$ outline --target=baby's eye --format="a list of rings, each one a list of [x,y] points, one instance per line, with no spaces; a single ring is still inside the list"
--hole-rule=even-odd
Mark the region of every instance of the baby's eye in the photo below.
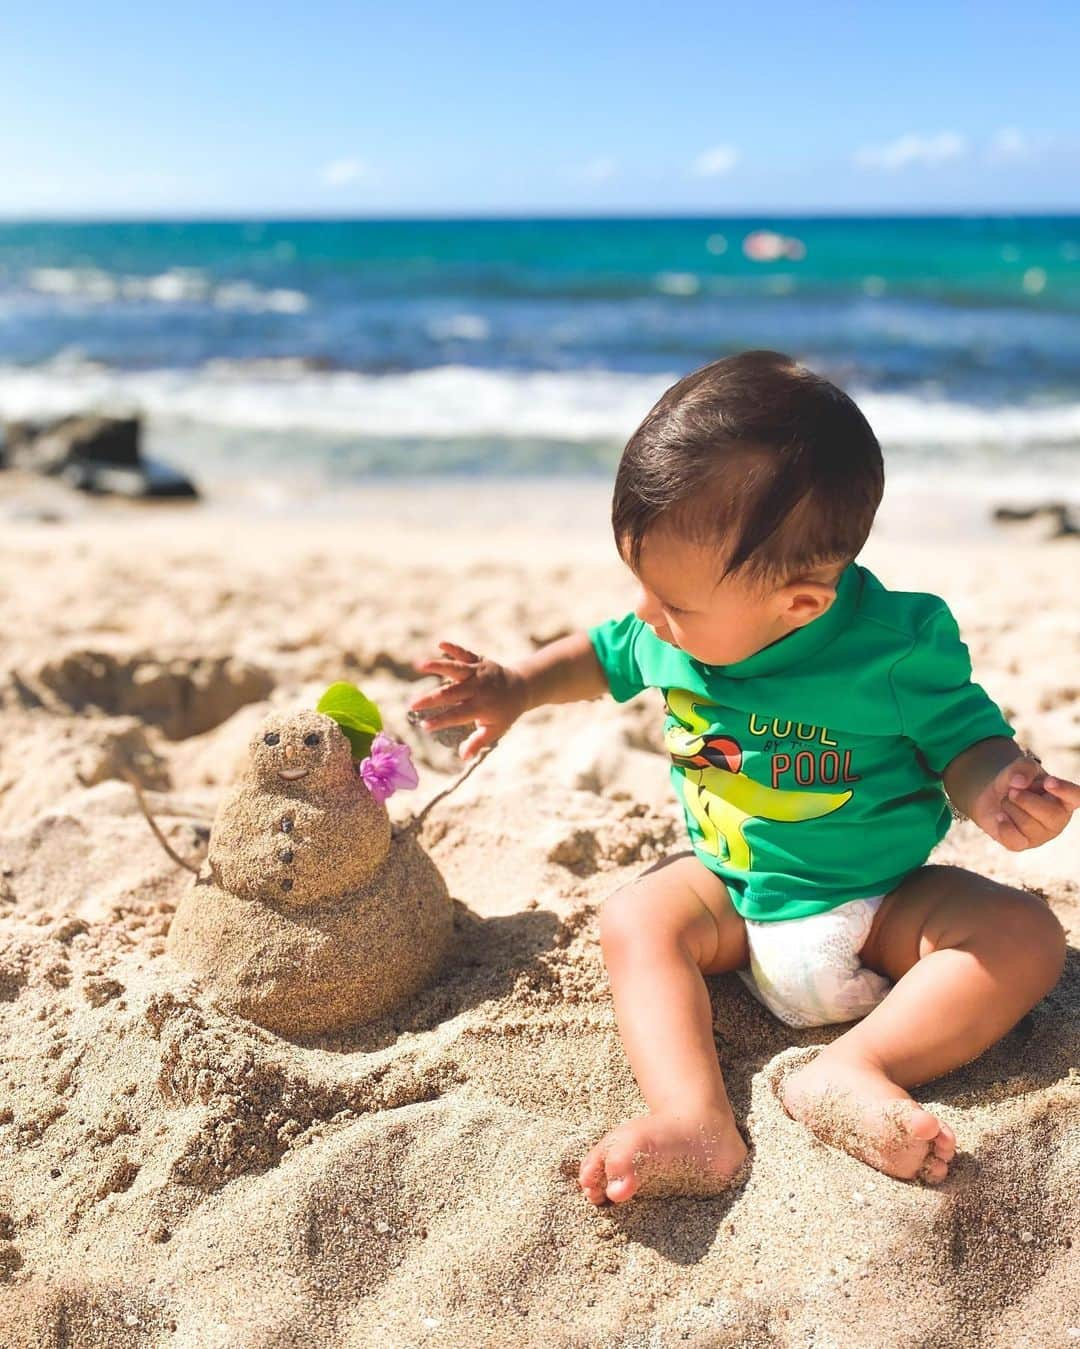
[[[269,733],[264,736],[264,743],[269,746],[275,746],[279,744],[280,740],[280,735],[277,733]]]
[[[665,609],[669,614],[678,615],[684,615],[689,611],[670,605],[665,605]]]
[[[304,737],[304,743],[306,746],[313,747],[319,743],[321,738],[320,734],[316,732],[311,732]]]

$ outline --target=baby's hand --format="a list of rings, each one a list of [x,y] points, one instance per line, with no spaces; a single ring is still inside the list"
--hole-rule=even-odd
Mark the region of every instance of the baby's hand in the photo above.
[[[422,673],[441,676],[446,682],[442,686],[421,695],[411,701],[409,710],[423,713],[422,727],[428,731],[475,723],[477,729],[461,744],[459,751],[461,759],[471,759],[483,748],[494,744],[526,709],[525,681],[518,672],[475,654],[451,642],[438,642],[445,658],[416,662],[415,668]]]
[[[1062,832],[1074,811],[1080,808],[1080,786],[1068,781],[1047,776],[1040,764],[1032,758],[1021,757],[1005,767],[980,794],[973,813],[974,820],[985,832],[1011,851],[1021,851],[1044,844]]]

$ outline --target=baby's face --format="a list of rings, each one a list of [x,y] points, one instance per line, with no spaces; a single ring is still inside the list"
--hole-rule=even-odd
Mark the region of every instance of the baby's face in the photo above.
[[[822,585],[771,585],[747,581],[736,576],[714,581],[719,569],[717,550],[683,540],[666,530],[654,529],[645,538],[635,576],[641,589],[634,613],[651,626],[658,637],[708,665],[730,665],[745,659],[818,616],[828,605],[822,602]],[[816,600],[807,597],[807,592],[818,595]]]

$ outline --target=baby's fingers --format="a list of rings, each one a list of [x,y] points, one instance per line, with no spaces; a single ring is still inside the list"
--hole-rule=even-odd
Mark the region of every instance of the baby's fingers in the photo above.
[[[1053,835],[1037,820],[1011,801],[1007,800],[1002,802],[1001,812],[998,816],[999,837],[1005,845],[1013,850],[1030,848],[1045,842]],[[1005,835],[1010,828],[1020,837],[1019,844],[1006,841]]]
[[[475,673],[475,667],[458,661],[441,659],[437,658],[414,662],[414,668],[421,673],[437,675],[455,682],[462,682],[472,677]]]
[[[473,712],[469,710],[471,705],[469,702],[453,704],[444,711],[437,712],[433,715],[423,713],[416,719],[422,730],[429,733],[455,726],[471,724],[475,719]],[[420,712],[419,708],[412,708],[413,712]]]
[[[1068,821],[1069,815],[1068,809],[1052,795],[1037,791],[1014,788],[1009,789],[1009,801],[1040,825],[1052,835],[1059,833]]]
[[[464,741],[459,748],[460,759],[467,760],[473,758],[483,749],[495,744],[498,738],[496,730],[493,726],[481,726]]]
[[[1065,806],[1070,812],[1080,809],[1080,785],[1072,782],[1051,777],[1047,777],[1042,784],[1046,791],[1051,794]]]
[[[997,841],[1011,851],[1021,851],[1027,849],[1031,845],[1025,836],[1003,811],[996,818],[995,825]]]
[[[439,641],[438,646],[446,653],[456,660],[472,664],[479,664],[482,658],[468,649],[454,643],[446,641]]]
[[[409,710],[415,712],[424,712],[437,708],[456,705],[461,699],[460,685],[450,684],[433,689],[411,700],[409,704]]]

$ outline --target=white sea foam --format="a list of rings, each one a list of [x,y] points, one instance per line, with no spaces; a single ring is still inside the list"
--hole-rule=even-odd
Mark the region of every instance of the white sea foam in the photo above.
[[[686,272],[662,272],[657,276],[655,281],[656,289],[662,293],[675,296],[690,296],[696,294],[701,288],[701,281],[695,274]]]
[[[29,288],[37,293],[94,304],[147,301],[163,304],[206,303],[218,308],[257,313],[268,312],[297,313],[309,307],[309,299],[303,292],[284,288],[265,289],[243,280],[215,282],[199,269],[175,267],[156,275],[119,275],[90,267],[72,268],[44,267],[31,270],[26,278]]]
[[[60,365],[32,368],[0,367],[0,414],[9,417],[51,416],[87,408],[140,407],[153,417],[238,428],[400,438],[415,437],[520,436],[575,441],[624,438],[671,379],[603,372],[506,372],[449,365],[421,371],[381,375],[297,370],[296,364],[259,362],[255,369],[236,362],[217,362],[199,371],[168,370],[125,372],[66,361]]]
[[[436,340],[451,340],[482,341],[490,336],[491,328],[489,321],[482,316],[470,313],[457,313],[448,316],[435,318],[429,321],[426,326],[428,334]]]
[[[476,437],[537,438],[571,442],[624,441],[675,375],[644,375],[608,371],[518,372],[449,365],[407,373],[376,374],[312,370],[299,360],[219,361],[197,370],[120,371],[85,362],[74,350],[50,364],[36,367],[0,367],[0,418],[43,417],[90,409],[140,408],[154,419],[235,429],[393,439],[421,438],[431,440]],[[886,450],[943,450],[957,456],[987,450],[1014,452],[1030,448],[1080,448],[1080,400],[1049,405],[984,407],[911,393],[853,391]]]

